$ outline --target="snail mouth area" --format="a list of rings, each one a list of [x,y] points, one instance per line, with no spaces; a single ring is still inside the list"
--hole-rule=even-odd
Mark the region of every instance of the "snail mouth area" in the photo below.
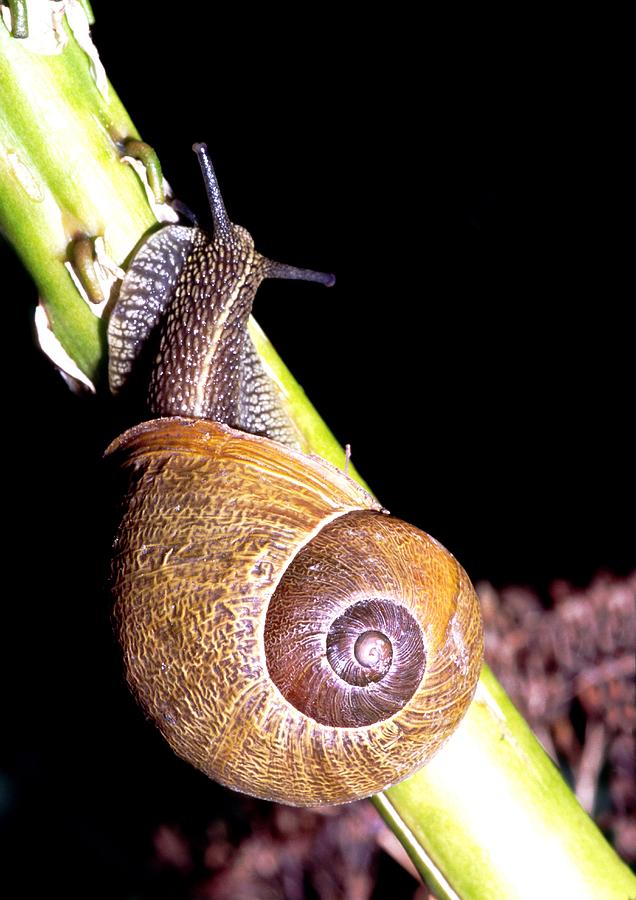
[[[386,564],[378,548],[381,541],[375,540],[354,555],[350,529],[357,531],[360,523],[351,518],[380,516],[378,527],[384,528],[388,518],[378,513],[365,511],[346,515],[328,524],[292,560],[270,601],[265,624],[264,640],[267,666],[271,679],[288,702],[302,713],[324,725],[343,728],[369,726],[387,719],[403,708],[418,690],[426,668],[425,638],[422,627],[400,597],[384,596],[380,574],[386,574]]]

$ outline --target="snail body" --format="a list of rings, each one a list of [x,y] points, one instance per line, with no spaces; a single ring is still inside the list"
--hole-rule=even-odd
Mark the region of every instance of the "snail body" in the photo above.
[[[122,517],[114,545],[112,576],[117,628],[125,656],[128,681],[141,704],[177,753],[220,783],[255,796],[296,805],[339,803],[367,796],[401,780],[429,760],[457,725],[474,694],[482,658],[482,631],[478,603],[465,571],[441,545],[420,530],[388,515],[370,495],[337,468],[294,449],[295,437],[248,342],[246,325],[260,269],[279,266],[240,250],[234,259],[245,265],[233,281],[218,260],[228,261],[228,250],[214,245],[221,234],[214,206],[220,196],[202,145],[198,145],[215,219],[214,235],[157,234],[130,267],[112,323],[111,383],[118,390],[139,355],[137,331],[125,323],[145,317],[143,341],[160,329],[149,393],[150,408],[159,418],[139,424],[118,438],[107,451],[128,477]],[[184,334],[182,306],[197,285],[196,304],[212,304],[203,337]],[[139,313],[149,281],[168,284],[168,296],[150,302],[155,311]],[[278,267],[294,276],[330,283],[330,276]],[[179,264],[178,274],[164,259],[167,245]],[[205,314],[190,316],[199,329]],[[156,258],[161,260],[162,273],[156,278]]]

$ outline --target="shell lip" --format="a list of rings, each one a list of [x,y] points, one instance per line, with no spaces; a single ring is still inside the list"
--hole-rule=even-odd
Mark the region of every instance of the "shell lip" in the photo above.
[[[129,451],[133,456],[137,453],[149,449],[144,440],[147,435],[155,434],[157,440],[152,449],[171,450],[175,452],[192,452],[191,438],[193,434],[205,440],[213,436],[225,436],[229,439],[242,439],[257,445],[266,446],[275,445],[280,452],[295,460],[317,467],[321,467],[333,478],[342,480],[355,488],[360,497],[361,507],[377,510],[385,514],[390,513],[372,495],[341,469],[316,454],[307,454],[267,437],[242,431],[220,422],[196,417],[172,416],[145,420],[124,431],[109,444],[103,454],[104,459]]]

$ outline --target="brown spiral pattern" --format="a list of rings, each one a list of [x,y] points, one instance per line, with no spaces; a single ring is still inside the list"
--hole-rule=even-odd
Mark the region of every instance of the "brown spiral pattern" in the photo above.
[[[367,726],[386,719],[402,708],[415,692],[423,677],[426,661],[422,630],[418,622],[404,606],[392,599],[369,596],[347,604],[344,610],[334,610],[328,598],[337,594],[341,553],[333,553],[344,532],[350,527],[349,517],[357,518],[361,513],[351,513],[326,526],[291,562],[270,603],[265,628],[266,659],[270,676],[285,698],[301,712],[324,725],[353,728]],[[298,601],[298,585],[304,585],[303,594],[317,618],[313,627],[308,627]],[[321,608],[330,611],[323,615],[317,613]]]
[[[369,623],[369,619],[380,618],[385,619],[381,605],[374,601],[360,601],[333,623],[327,636],[326,645],[327,658],[334,672],[344,681],[351,685],[364,686],[382,681],[391,667],[393,659],[393,643],[385,632],[389,630],[383,621],[376,627]]]
[[[272,442],[208,421],[173,418],[143,423],[117,439],[109,454],[129,475],[129,486],[113,553],[114,614],[126,661],[128,680],[143,707],[178,754],[223,784],[259,797],[300,805],[339,803],[370,795],[401,780],[430,759],[456,727],[474,694],[482,656],[482,628],[476,596],[465,573],[448,551],[423,532],[382,512],[373,498],[337,469]]]

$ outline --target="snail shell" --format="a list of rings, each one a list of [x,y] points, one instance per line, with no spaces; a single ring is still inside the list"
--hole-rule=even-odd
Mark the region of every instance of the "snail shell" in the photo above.
[[[437,541],[415,528],[386,514],[371,496],[338,469],[270,440],[202,419],[166,418],[140,424],[117,439],[107,452],[128,474],[128,487],[113,556],[115,616],[132,690],[177,753],[222,784],[256,796],[296,805],[334,804],[372,795],[406,777],[429,760],[455,728],[473,697],[481,665],[483,642],[478,601],[465,571]]]

